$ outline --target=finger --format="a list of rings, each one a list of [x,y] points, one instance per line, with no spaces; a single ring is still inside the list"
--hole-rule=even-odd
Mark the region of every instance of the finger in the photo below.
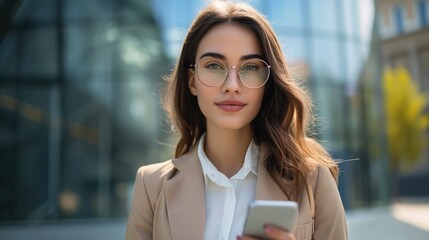
[[[272,239],[283,240],[295,240],[295,238],[292,233],[289,232],[285,230],[269,225],[267,225],[264,229],[265,232],[268,237]]]

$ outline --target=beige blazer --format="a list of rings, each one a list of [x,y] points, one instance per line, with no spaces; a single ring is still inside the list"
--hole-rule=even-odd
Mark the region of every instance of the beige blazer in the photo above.
[[[201,165],[197,155],[196,148],[182,157],[164,162],[141,167],[138,171],[135,182],[133,198],[126,231],[126,240],[152,239],[167,240],[171,239],[180,240],[200,240],[204,239],[205,218],[204,182]],[[312,190],[308,195],[305,190],[299,201],[299,211],[298,224],[294,233],[297,240],[318,239],[326,240],[331,239],[339,240],[347,238],[347,228],[344,210],[334,178],[326,167],[319,167],[311,176],[308,182]],[[256,200],[289,200],[268,174],[259,160],[256,193]]]

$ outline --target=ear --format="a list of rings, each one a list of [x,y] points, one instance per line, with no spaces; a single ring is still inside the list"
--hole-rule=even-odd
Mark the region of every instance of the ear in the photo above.
[[[195,96],[197,96],[197,89],[195,83],[196,79],[195,81],[196,76],[195,75],[195,71],[193,69],[189,69],[188,72],[188,86],[191,93]]]

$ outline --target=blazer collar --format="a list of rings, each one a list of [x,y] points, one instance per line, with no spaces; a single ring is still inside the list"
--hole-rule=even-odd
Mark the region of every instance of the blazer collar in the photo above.
[[[190,152],[179,158],[171,160],[177,171],[176,175],[174,176],[165,183],[166,204],[171,232],[173,239],[204,239],[205,219],[204,180],[200,163],[197,157],[196,150],[194,147]]]
[[[203,239],[205,227],[205,203],[204,180],[203,172],[197,154],[197,150],[195,146],[190,152],[177,159],[173,159],[172,163],[177,170],[177,174],[168,180],[165,184],[166,204],[171,232],[173,239]],[[265,169],[263,162],[265,150],[261,146],[261,153],[259,154],[258,169],[255,200],[275,200],[282,201],[289,200],[286,196],[272,179]]]
[[[265,148],[261,145],[261,151],[259,156],[258,167],[258,173],[256,189],[256,193],[255,200],[266,200],[285,201],[289,200],[289,199],[278,186],[274,181],[267,171],[264,166],[265,156],[266,158],[266,152]]]

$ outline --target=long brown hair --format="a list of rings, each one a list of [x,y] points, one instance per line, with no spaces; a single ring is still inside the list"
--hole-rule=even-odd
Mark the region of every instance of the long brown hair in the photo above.
[[[213,1],[200,12],[194,21],[185,39],[178,63],[169,78],[163,93],[163,105],[169,117],[174,130],[179,133],[179,138],[176,148],[175,157],[180,157],[192,149],[206,130],[205,117],[199,109],[196,97],[190,93],[188,86],[188,74],[189,66],[194,63],[199,42],[210,29],[221,23],[230,22],[242,25],[253,31],[257,36],[260,43],[264,59],[271,65],[271,74],[266,86],[262,104],[260,111],[252,123],[255,142],[264,146],[266,150],[264,167],[277,184],[290,199],[297,199],[306,185],[306,178],[319,164],[329,167],[334,176],[338,177],[338,167],[323,147],[312,138],[307,137],[307,131],[311,115],[311,102],[307,95],[291,77],[279,43],[273,29],[265,18],[253,8],[244,3],[234,3],[222,1]],[[292,188],[288,187],[292,183]]]

